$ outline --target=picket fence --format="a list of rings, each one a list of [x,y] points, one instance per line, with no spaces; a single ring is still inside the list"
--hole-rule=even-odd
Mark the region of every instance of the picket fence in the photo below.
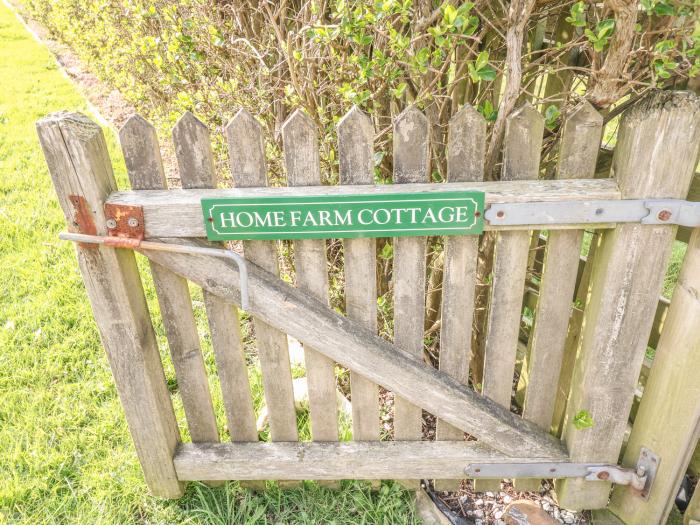
[[[57,113],[37,122],[39,137],[68,227],[77,240],[77,257],[145,477],[153,495],[181,497],[186,480],[242,480],[259,489],[259,480],[278,480],[291,488],[308,479],[333,487],[342,479],[397,479],[410,488],[429,478],[442,490],[455,488],[459,479],[473,476],[482,490],[493,485],[491,478],[516,478],[518,488],[534,488],[542,478],[555,478],[560,505],[576,509],[610,509],[626,523],[662,523],[698,438],[700,342],[700,234],[694,229],[673,299],[667,311],[635,423],[627,439],[628,424],[671,248],[676,236],[677,209],[661,210],[650,225],[618,217],[624,202],[663,200],[662,207],[687,198],[700,148],[700,99],[690,93],[657,91],[627,111],[620,122],[610,178],[594,178],[603,125],[603,118],[585,101],[564,118],[555,179],[543,180],[539,165],[545,123],[537,110],[526,104],[508,118],[500,182],[483,181],[487,123],[472,107],[463,107],[449,123],[447,183],[430,184],[429,121],[413,106],[395,118],[393,133],[393,185],[374,185],[373,121],[355,107],[337,125],[340,186],[322,186],[316,126],[301,110],[293,113],[281,129],[288,187],[268,188],[265,145],[259,123],[243,109],[225,127],[233,188],[219,188],[208,129],[189,112],[174,127],[173,136],[182,189],[168,189],[155,128],[136,115],[119,132],[132,190],[118,191],[101,128],[81,114]],[[344,239],[345,316],[330,309],[325,240],[294,240],[295,287],[280,279],[275,241],[243,241],[249,303],[270,426],[270,442],[260,441],[241,336],[241,261],[201,254],[154,250],[147,243],[155,241],[182,248],[218,246],[206,240],[200,202],[203,197],[373,194],[397,190],[407,192],[466,189],[486,192],[486,229],[495,232],[495,251],[489,303],[483,382],[478,393],[468,382],[479,236],[447,236],[444,241],[439,370],[423,362],[426,273],[426,237],[398,237],[393,240],[394,341],[377,336],[376,239]],[[133,250],[148,257],[191,442],[182,442]],[[219,430],[187,281],[202,287],[230,443]],[[312,442],[299,442],[287,334],[303,342]],[[352,441],[339,441],[335,363],[351,370]],[[524,299],[535,313],[520,376],[522,415],[511,412]],[[394,393],[393,441],[380,441],[380,386]],[[533,237],[541,247],[541,277],[536,292],[525,286]],[[596,232],[591,254],[578,275],[584,229]],[[422,410],[438,417],[435,441],[423,439]],[[541,221],[543,203],[565,203],[561,220]],[[508,225],[511,212],[536,218]],[[580,474],[582,468],[597,474],[594,482]]]

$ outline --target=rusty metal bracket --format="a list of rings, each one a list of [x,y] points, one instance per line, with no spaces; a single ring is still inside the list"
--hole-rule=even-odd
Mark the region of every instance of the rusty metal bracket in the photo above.
[[[145,229],[143,209],[141,206],[123,205],[106,203],[104,206],[108,236],[128,239],[143,240],[145,233]]]
[[[92,212],[86,200],[83,196],[70,194],[69,199],[73,208],[73,215],[70,227],[71,231],[87,235],[96,235],[97,231],[95,223],[93,219]],[[78,243],[83,248],[95,248],[95,245],[87,243]]]

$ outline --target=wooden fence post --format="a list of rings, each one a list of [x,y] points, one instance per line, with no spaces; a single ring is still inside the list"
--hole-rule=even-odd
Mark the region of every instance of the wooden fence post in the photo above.
[[[700,363],[700,229],[695,229],[690,239],[684,262],[677,283],[636,419],[623,459],[623,465],[635,466],[642,446],[649,448],[661,458],[647,502],[624,486],[615,486],[609,508],[628,525],[640,525],[648,523],[663,523],[667,518],[698,439],[698,424],[700,420],[700,382],[698,378]]]
[[[178,481],[173,463],[173,456],[180,437],[161,362],[159,353],[133,251],[106,247],[86,248],[78,246],[76,251],[80,268],[129,427],[147,484],[154,495],[176,499],[183,494],[184,485]],[[94,223],[97,234],[106,235],[106,221],[102,204],[116,186],[105,140],[100,127],[83,115],[75,113],[55,113],[37,122],[37,130],[59,201],[69,225],[75,225],[76,217],[75,203],[83,202],[87,212]]]
[[[563,434],[572,462],[617,462],[663,279],[666,266],[677,228],[663,225],[622,224],[603,234],[593,266],[590,287]],[[700,98],[688,92],[654,91],[625,114],[621,122],[612,168],[624,199],[663,198],[684,198],[688,191],[697,157],[700,134]],[[608,505],[610,482],[586,482],[580,479],[566,479],[556,483],[560,506],[576,509],[597,509]],[[588,429],[575,427],[576,416],[584,411],[592,417],[593,426]]]

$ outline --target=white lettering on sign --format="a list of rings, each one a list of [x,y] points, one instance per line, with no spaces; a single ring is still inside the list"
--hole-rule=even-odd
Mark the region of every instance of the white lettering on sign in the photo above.
[[[269,211],[265,213],[240,211],[240,212],[229,211],[220,213],[220,224],[226,228],[272,227],[299,226],[325,226],[329,227],[344,226],[350,226],[354,225],[352,211],[327,210],[307,211],[292,210],[287,213],[280,211]],[[362,209],[356,215],[357,223],[364,226],[389,224],[392,220],[396,224],[421,224],[425,225],[445,223],[466,223],[472,220],[469,213],[469,208],[465,206],[446,206],[439,209],[436,214],[432,209],[421,210],[420,208],[368,209]]]

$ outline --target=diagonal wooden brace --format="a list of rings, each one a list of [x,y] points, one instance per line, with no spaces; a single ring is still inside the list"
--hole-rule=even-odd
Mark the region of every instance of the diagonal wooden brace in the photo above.
[[[251,313],[303,342],[307,342],[328,357],[474,436],[482,442],[507,455],[521,457],[526,455],[565,459],[569,456],[560,441],[515,414],[473,391],[445,374],[427,365],[354,322],[330,309],[327,305],[303,291],[296,289],[248,261]],[[239,273],[233,261],[205,256],[141,250],[146,256],[227,301],[240,305]],[[158,239],[163,242],[201,246],[208,246],[208,242],[179,239]]]

